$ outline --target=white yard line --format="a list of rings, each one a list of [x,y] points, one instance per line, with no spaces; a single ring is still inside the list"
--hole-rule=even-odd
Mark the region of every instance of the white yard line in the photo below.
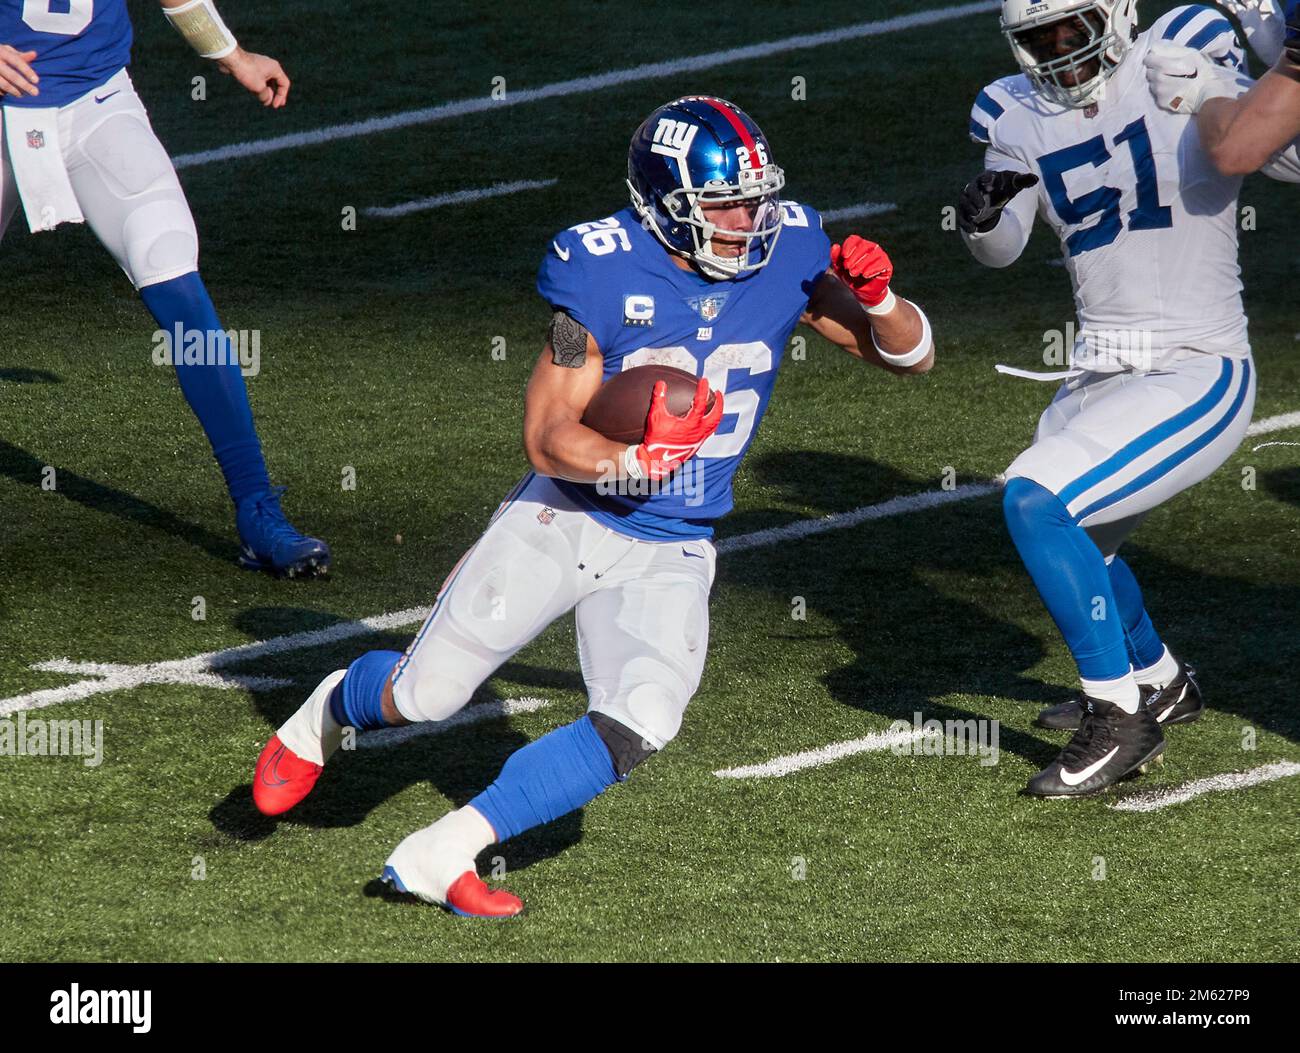
[[[1261,435],[1296,427],[1300,427],[1300,411],[1279,415],[1253,422],[1248,428],[1246,433],[1247,437]]]
[[[881,203],[865,202],[859,204],[821,212],[821,216],[824,223],[833,223],[849,219],[873,216],[890,213],[898,209],[898,205],[894,203]]]
[[[1228,773],[1196,780],[1179,786],[1149,791],[1131,795],[1109,806],[1115,810],[1129,812],[1152,812],[1187,801],[1208,793],[1240,789],[1300,774],[1300,762],[1280,761],[1243,772]]]
[[[419,624],[429,614],[430,607],[416,607],[335,624],[322,629],[299,632],[173,660],[136,664],[79,662],[61,658],[34,664],[32,670],[84,675],[88,678],[59,687],[42,689],[0,700],[0,719],[21,710],[31,710],[152,683],[182,683],[191,685],[262,690],[285,685],[277,678],[245,676],[227,673],[216,674],[232,665],[280,653],[327,645],[338,641]],[[731,537],[717,542],[718,552],[724,555],[815,535],[897,515],[933,508],[992,494],[998,485],[982,481],[947,490],[929,491],[903,496],[843,513]],[[1262,434],[1300,423],[1300,414],[1293,413],[1260,420],[1251,425],[1248,434]]]
[[[363,215],[373,218],[395,218],[422,211],[458,204],[470,203],[529,190],[544,189],[556,185],[557,178],[542,180],[526,180],[498,183],[489,187],[462,190],[418,199],[392,206],[376,206],[363,209]]]
[[[826,765],[864,752],[878,752],[890,749],[896,745],[911,744],[925,737],[925,732],[920,730],[874,732],[863,737],[797,753],[779,756],[763,763],[719,770],[713,773],[719,778],[742,779],[755,779],[780,777],[809,768]]]
[[[550,701],[534,697],[518,698],[472,705],[462,709],[447,719],[365,732],[357,738],[357,748],[385,748],[397,745],[414,738],[439,734],[445,731],[491,719],[538,711],[550,705]]]
[[[853,25],[818,33],[802,34],[757,44],[647,64],[522,90],[507,90],[504,98],[496,99],[486,95],[398,113],[259,140],[247,141],[174,157],[174,166],[181,169],[362,137],[542,100],[587,94],[632,83],[709,70],[724,65],[767,58],[784,53],[875,37],[932,25],[996,9],[998,3],[984,0]]]
[[[718,542],[716,547],[719,554],[727,554],[765,546],[784,541],[800,539],[906,513],[934,508],[991,494],[999,488],[992,481],[963,485],[950,490],[925,491],[915,494],[898,497],[876,504],[814,520],[801,520],[794,523],[724,539]]]

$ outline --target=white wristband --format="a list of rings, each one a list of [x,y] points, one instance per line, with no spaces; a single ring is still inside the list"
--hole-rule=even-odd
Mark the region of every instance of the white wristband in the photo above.
[[[874,328],[872,332],[872,339],[877,352],[885,363],[900,368],[910,367],[925,359],[932,349],[932,332],[927,316],[916,304],[905,300],[904,302],[910,303],[917,312],[922,322],[922,334],[920,340],[914,349],[902,354],[893,354],[882,349],[876,339]]]
[[[638,448],[636,445],[631,445],[626,448],[623,458],[625,477],[633,479],[642,479],[644,476],[644,472],[641,466],[636,452]]]
[[[874,307],[864,307],[868,314],[875,315],[884,315],[893,311],[897,303],[897,299],[892,289],[887,288],[885,299],[878,305]]]
[[[237,49],[237,42],[217,11],[212,0],[193,0],[176,8],[163,8],[164,16],[201,57],[211,59],[222,59]]]

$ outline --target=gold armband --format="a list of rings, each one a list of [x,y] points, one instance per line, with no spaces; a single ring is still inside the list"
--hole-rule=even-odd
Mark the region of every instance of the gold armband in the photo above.
[[[220,59],[232,53],[237,47],[237,41],[224,23],[211,0],[191,0],[191,2],[176,8],[164,8],[164,13],[169,22],[200,56],[210,59]]]

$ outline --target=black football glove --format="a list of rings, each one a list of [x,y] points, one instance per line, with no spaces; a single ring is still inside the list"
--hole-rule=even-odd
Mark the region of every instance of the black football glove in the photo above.
[[[1017,172],[985,170],[962,190],[958,205],[958,222],[961,229],[969,234],[988,232],[996,226],[1005,207],[1016,194],[1037,184],[1040,180],[1036,175]]]

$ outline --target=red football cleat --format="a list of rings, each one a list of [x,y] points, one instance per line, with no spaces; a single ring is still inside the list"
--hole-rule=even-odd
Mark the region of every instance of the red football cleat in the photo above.
[[[288,811],[299,803],[311,792],[323,770],[322,766],[300,758],[283,743],[277,734],[271,738],[262,751],[257,761],[253,783],[253,800],[259,811],[268,816],[276,816]]]
[[[447,890],[446,906],[456,914],[467,917],[490,918],[508,918],[520,914],[524,908],[523,902],[509,891],[489,889],[473,870],[469,870],[456,879]]]

